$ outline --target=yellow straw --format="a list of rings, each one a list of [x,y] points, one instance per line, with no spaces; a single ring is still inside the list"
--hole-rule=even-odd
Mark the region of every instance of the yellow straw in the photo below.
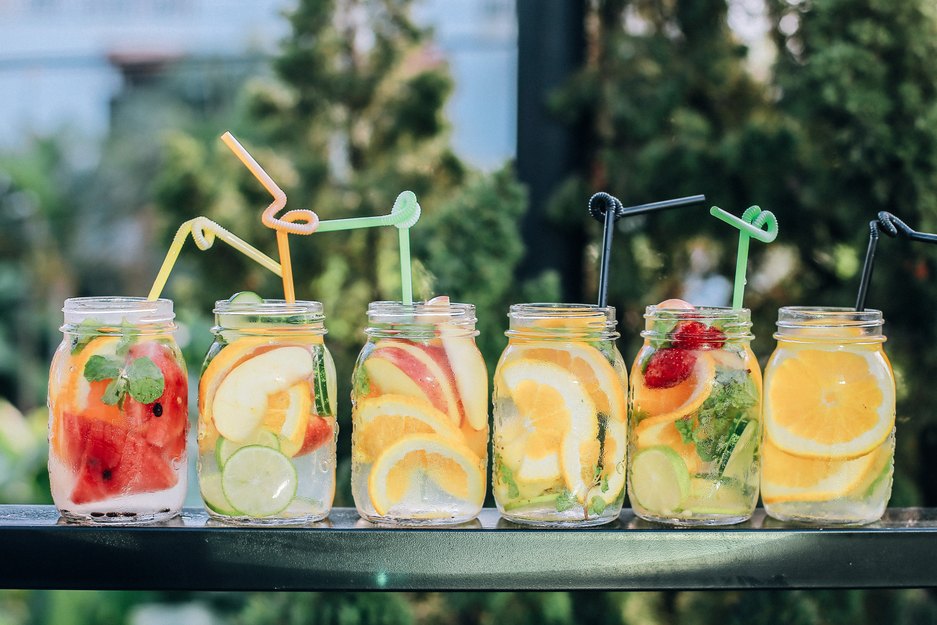
[[[287,196],[230,132],[225,132],[221,139],[234,153],[273,197],[273,201],[262,214],[262,222],[266,227],[276,230],[278,250],[282,267],[282,276],[285,300],[289,302],[295,301],[295,295],[289,249],[288,234],[310,235],[315,231],[319,223],[318,217],[313,211],[306,209],[290,210],[278,218],[277,214],[286,206]]]
[[[187,237],[191,233],[193,240],[198,248],[203,251],[209,249],[213,244],[216,237],[220,239],[272,272],[278,276],[284,275],[280,264],[216,223],[203,216],[184,222],[178,229],[148,296],[151,301],[159,298]]]

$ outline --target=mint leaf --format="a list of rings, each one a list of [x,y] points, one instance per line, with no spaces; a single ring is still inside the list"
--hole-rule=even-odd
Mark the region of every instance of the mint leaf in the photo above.
[[[607,475],[603,475],[600,481],[600,488],[601,492],[606,493],[610,488]]]
[[[161,369],[148,357],[142,356],[132,360],[126,370],[125,375],[127,382],[127,388],[132,398],[141,404],[149,404],[155,401],[164,393],[165,381]]]
[[[563,512],[572,509],[578,502],[574,495],[568,490],[563,490],[557,497],[555,503],[556,510],[559,512]]]
[[[519,497],[519,489],[513,475],[513,470],[504,464],[500,456],[501,455],[495,455],[495,470],[499,481],[508,487],[508,496],[513,499]]]
[[[602,514],[606,508],[606,504],[605,500],[601,497],[597,496],[593,496],[590,502],[589,508],[588,510],[590,514],[598,516]]]
[[[314,347],[313,357],[314,363],[314,377],[315,407],[316,414],[322,416],[330,416],[332,415],[327,388],[327,377],[325,359],[325,348],[321,344]]]
[[[72,338],[71,355],[76,355],[81,352],[84,347],[99,335],[99,330],[103,323],[99,320],[90,318],[82,321],[73,331],[74,337]]]
[[[696,427],[693,433],[698,455],[707,463],[720,458],[733,443],[732,435],[737,429],[739,422],[746,419],[753,419],[756,415],[750,414],[758,402],[758,393],[748,371],[736,369],[717,369],[715,379],[715,388],[701,407],[697,417]]]
[[[674,424],[681,437],[683,444],[689,444],[695,442],[694,432],[692,418],[682,418],[677,420]]]
[[[670,336],[674,330],[679,321],[679,317],[673,313],[662,313],[657,313],[657,317],[654,323],[653,332],[658,336],[651,338],[649,342],[655,350],[668,346],[671,340]]]
[[[116,348],[116,354],[120,356],[126,356],[128,353],[131,347],[136,341],[140,334],[140,330],[130,323],[125,321],[121,325],[121,338]]]
[[[97,354],[90,357],[86,363],[83,372],[83,376],[90,382],[94,382],[112,379],[119,377],[123,363],[122,361],[112,359]]]
[[[126,378],[122,377],[116,377],[107,386],[102,397],[102,402],[111,406],[119,404],[122,400],[126,392],[127,384]]]

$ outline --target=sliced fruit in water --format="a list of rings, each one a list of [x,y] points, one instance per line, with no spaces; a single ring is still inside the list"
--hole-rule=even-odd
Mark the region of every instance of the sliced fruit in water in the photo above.
[[[277,435],[267,430],[261,430],[257,431],[249,440],[241,442],[235,442],[222,437],[218,438],[215,449],[215,457],[216,463],[219,468],[223,468],[228,459],[237,451],[244,447],[252,445],[259,445],[280,451],[280,440]]]
[[[312,416],[309,420],[306,427],[302,444],[295,456],[301,456],[313,452],[335,437],[336,419],[331,417]]]
[[[485,495],[485,480],[480,459],[462,444],[434,434],[414,434],[403,438],[385,450],[372,466],[368,482],[368,493],[376,512],[383,516],[406,497],[417,474],[422,473],[448,493],[461,501],[480,506]]]
[[[268,396],[267,409],[262,424],[263,428],[275,433],[281,438],[280,451],[290,457],[295,456],[303,444],[313,405],[310,384],[305,380],[291,386],[286,390]]]
[[[634,437],[637,450],[658,446],[667,446],[677,452],[683,459],[690,473],[700,472],[704,463],[698,454],[695,443],[685,443],[677,427],[679,419],[675,421],[651,422],[651,419],[644,419],[634,429]]]
[[[805,349],[780,360],[770,370],[765,408],[766,435],[778,449],[798,456],[822,459],[847,459],[863,456],[879,446],[893,430],[895,419],[894,381],[890,368],[878,352],[859,354],[849,352]]]
[[[682,509],[690,491],[690,477],[683,459],[672,449],[661,446],[643,450],[637,453],[632,462],[630,481],[630,494],[642,508],[656,515],[668,515]]]
[[[644,377],[637,366],[633,375],[632,400],[634,410],[648,415],[641,423],[656,423],[671,422],[691,414],[700,408],[712,391],[715,379],[715,367],[712,359],[707,352],[698,352],[693,371],[685,381],[668,388],[650,388],[645,385]]]
[[[522,446],[524,460],[518,472],[519,478],[531,480],[550,479],[562,475],[569,489],[582,499],[589,489],[583,478],[582,445],[598,438],[598,422],[595,404],[582,387],[578,379],[558,365],[542,361],[523,358],[504,365],[501,370],[501,377],[518,410],[518,418],[523,420],[526,435],[515,440]],[[559,467],[552,459],[555,454],[559,457]]]
[[[449,418],[426,401],[403,395],[385,394],[358,402],[355,411],[355,453],[357,462],[372,462],[389,447],[406,436],[414,434],[427,434],[434,433],[457,442],[460,437],[458,431],[453,427]]]
[[[108,406],[102,403],[101,399],[108,382],[102,381],[95,383],[89,382],[84,376],[85,367],[92,356],[102,356],[110,358],[116,357],[116,349],[120,341],[118,337],[108,336],[101,336],[93,339],[75,356],[70,359],[69,366],[70,371],[64,397],[64,402],[60,399],[66,410],[78,414],[87,413],[88,418],[101,418],[115,422],[119,419],[119,409],[115,406]],[[93,408],[92,412],[100,410],[100,414],[89,413],[89,408]],[[89,407],[89,402],[94,405]]]
[[[484,360],[471,336],[464,336],[464,331],[443,325],[440,330],[445,354],[457,388],[466,419],[471,427],[476,430],[486,429],[488,424],[488,374]]]
[[[164,381],[164,389],[162,395],[149,404],[140,404],[128,393],[124,398],[123,407],[131,432],[140,432],[147,442],[164,450],[170,459],[179,459],[185,451],[186,433],[188,426],[188,381],[184,366],[170,347],[155,341],[146,341],[134,344],[130,349],[128,355],[128,363],[143,356],[153,361],[162,373]]]
[[[201,496],[207,508],[216,513],[227,516],[236,516],[237,512],[227,499],[224,494],[221,481],[221,473],[213,471],[201,471],[199,474],[199,484]]]
[[[799,457],[780,450],[770,438],[766,438],[762,451],[762,467],[761,492],[763,501],[768,504],[795,501],[812,502],[832,500],[846,496],[857,490],[864,480],[875,473],[877,455],[876,451],[854,459],[827,459]]]
[[[689,495],[682,508],[694,514],[703,515],[726,515],[743,516],[751,514],[754,503],[751,497],[746,497],[740,488],[740,484],[701,478],[693,478],[690,482]]]
[[[222,487],[224,495],[238,514],[254,517],[266,517],[275,515],[287,508],[295,496],[298,483],[297,473],[289,458],[275,449],[258,445],[250,445],[238,450],[228,458],[222,471]]]
[[[267,409],[268,396],[285,390],[299,382],[307,379],[313,374],[313,357],[306,347],[290,346],[273,349],[241,363],[224,377],[213,399],[211,411],[216,428],[223,437],[236,441],[246,441],[262,423]]]
[[[599,497],[607,504],[616,503],[625,485],[626,472],[624,467],[626,448],[626,428],[624,423],[620,421],[609,419],[606,425],[602,466],[602,475],[605,479],[591,489],[584,500],[592,501],[593,497]]]
[[[758,423],[753,420],[740,424],[741,431],[737,440],[722,469],[722,478],[736,480],[743,485],[749,481],[749,476],[754,466],[754,461],[759,441]]]
[[[242,291],[234,294],[228,299],[228,303],[233,304],[262,304],[265,300],[256,293],[251,291]]]

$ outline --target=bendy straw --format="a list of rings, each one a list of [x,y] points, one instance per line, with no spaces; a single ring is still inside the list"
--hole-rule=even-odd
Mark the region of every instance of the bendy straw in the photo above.
[[[159,298],[183,246],[187,237],[191,233],[193,241],[202,252],[211,248],[216,238],[220,239],[278,276],[282,276],[282,270],[280,264],[216,223],[202,216],[185,222],[179,227],[148,295],[148,299],[152,301]]]
[[[327,232],[385,226],[395,226],[398,230],[402,296],[403,304],[413,304],[409,229],[418,222],[421,212],[421,208],[414,193],[410,191],[404,191],[398,195],[389,214],[380,216],[328,220],[319,222],[317,232]]]
[[[740,218],[735,216],[713,205],[710,210],[710,214],[739,230],[739,240],[733,298],[733,309],[741,309],[746,281],[747,265],[750,237],[765,243],[773,242],[776,238],[778,231],[778,224],[775,215],[769,211],[763,211],[757,206],[752,206],[747,209]]]
[[[295,294],[289,248],[288,234],[308,235],[315,232],[320,220],[315,213],[308,209],[290,210],[277,218],[277,214],[286,206],[287,196],[230,132],[225,132],[221,139],[234,153],[273,197],[273,201],[262,214],[262,224],[276,231],[278,250],[280,260],[285,301],[295,302]]]
[[[619,199],[605,192],[598,192],[589,199],[589,213],[598,221],[603,222],[603,241],[598,288],[598,305],[604,308],[607,304],[608,278],[614,223],[623,217],[634,216],[671,208],[701,204],[705,201],[705,195],[695,195],[633,206],[625,208]]]
[[[900,238],[915,241],[931,243],[937,243],[937,234],[925,233],[914,230],[896,216],[886,211],[882,211],[877,214],[877,218],[869,222],[869,241],[863,266],[857,298],[856,311],[865,311],[865,304],[873,270],[875,255],[880,231],[893,238]]]

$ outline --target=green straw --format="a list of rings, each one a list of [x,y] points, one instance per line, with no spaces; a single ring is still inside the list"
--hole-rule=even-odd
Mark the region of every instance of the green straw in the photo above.
[[[420,216],[421,208],[414,193],[410,191],[404,191],[398,195],[394,203],[391,213],[387,215],[379,216],[340,219],[320,221],[316,232],[328,232],[386,226],[394,226],[398,228],[402,296],[403,304],[413,304],[409,229],[416,224]]]
[[[746,277],[750,237],[765,243],[771,243],[776,239],[778,231],[778,224],[775,215],[769,211],[763,211],[757,206],[751,206],[743,214],[741,218],[735,216],[713,205],[710,210],[711,215],[738,229],[740,233],[739,240],[733,298],[733,309],[737,310],[742,308],[744,289],[747,282]]]

